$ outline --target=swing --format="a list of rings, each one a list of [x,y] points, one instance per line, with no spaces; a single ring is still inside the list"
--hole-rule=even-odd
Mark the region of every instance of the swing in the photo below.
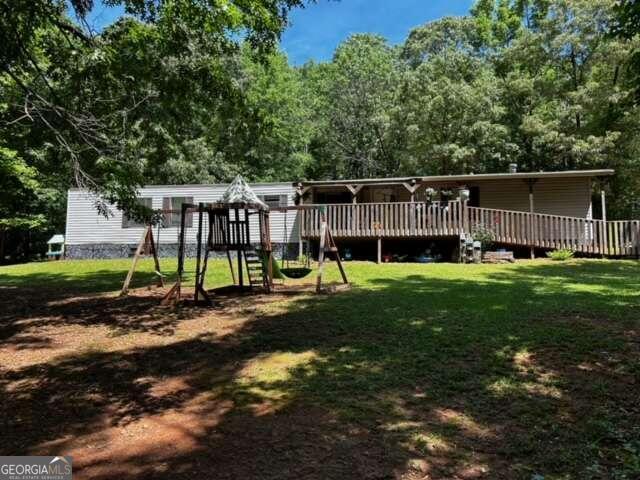
[[[287,240],[287,228],[288,210],[285,210],[283,241],[282,246],[282,267],[279,269],[281,274],[290,279],[300,279],[306,277],[312,272],[312,268],[310,266],[310,243],[307,239],[306,246],[306,263],[304,267],[290,267],[288,258],[287,258],[285,267],[285,263]]]

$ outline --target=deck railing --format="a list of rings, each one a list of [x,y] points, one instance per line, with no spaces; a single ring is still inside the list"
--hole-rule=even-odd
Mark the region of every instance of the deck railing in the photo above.
[[[327,221],[335,237],[405,237],[428,236],[455,236],[464,232],[463,220],[464,203],[456,201],[445,204],[435,203],[429,204],[416,202],[341,204],[325,205]],[[317,209],[301,210],[302,237],[317,237],[320,232],[320,211]]]
[[[567,248],[580,253],[620,256],[640,256],[640,220],[622,221],[608,221],[535,213],[474,207],[470,207],[459,201],[429,203],[417,202],[345,204],[325,205],[327,220],[335,237],[348,238],[373,238],[458,236],[462,233],[472,233],[482,228],[492,231],[497,243],[551,249]],[[318,237],[320,232],[320,209],[311,208],[300,210],[301,237]]]

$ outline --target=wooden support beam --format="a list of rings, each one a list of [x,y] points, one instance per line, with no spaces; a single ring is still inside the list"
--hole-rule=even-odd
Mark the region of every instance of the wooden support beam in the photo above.
[[[534,223],[533,219],[534,207],[534,186],[538,179],[528,179],[524,181],[528,184],[529,192],[529,211],[531,215],[530,224],[530,240],[532,244],[530,248],[530,258],[535,260],[535,248],[533,244],[535,239],[533,233],[533,227]]]
[[[377,240],[377,262],[379,265],[382,261],[382,241],[381,237],[378,237]]]
[[[181,281],[179,278],[171,288],[165,295],[161,301],[161,305],[165,306],[174,304],[180,299],[181,293]]]
[[[244,283],[243,278],[242,255],[242,250],[240,245],[241,237],[240,220],[239,213],[239,209],[234,209],[235,219],[235,242],[237,246],[237,257],[238,277],[239,287],[243,289]]]
[[[164,287],[163,275],[162,274],[157,250],[155,240],[154,240],[152,227],[150,225],[149,232],[149,243],[153,256],[156,275],[158,276],[157,285],[160,287]],[[158,239],[159,237],[159,230],[160,226],[158,226]]]
[[[348,184],[344,186],[350,191],[350,192],[352,196],[352,203],[357,203],[357,195],[364,186],[364,185],[359,184],[349,185]]]
[[[322,281],[324,266],[325,254],[333,254],[338,267],[344,284],[348,285],[349,283],[341,261],[338,249],[327,221],[326,212],[321,210],[320,243],[318,262],[318,271],[316,285],[316,292],[321,293],[327,290],[323,288]]]
[[[602,250],[602,256],[603,258],[607,252],[608,254],[608,228],[607,223],[606,200],[606,195],[604,190],[601,190],[601,199],[602,221],[602,241],[603,245]]]
[[[168,305],[177,303],[180,299],[181,295],[181,287],[182,277],[184,273],[185,241],[186,243],[186,216],[188,212],[194,211],[196,205],[184,203],[181,206],[181,218],[179,235],[178,258],[177,278],[175,283],[170,290],[166,293],[161,302],[161,305]]]
[[[303,186],[299,184],[296,188],[296,192],[301,198],[313,188],[310,186]]]
[[[236,282],[236,277],[230,252],[227,248],[226,253],[227,257],[231,274],[232,278],[232,282],[235,286]]]
[[[324,267],[324,261],[326,238],[327,224],[323,217],[320,229],[320,240],[318,260],[318,270],[316,282],[316,291],[319,292],[321,291],[323,271]]]
[[[204,255],[203,266],[199,276],[200,278],[199,282],[196,285],[196,291],[194,296],[194,300],[198,302],[198,297],[201,295],[205,302],[209,306],[213,306],[213,302],[209,294],[206,290],[204,286],[206,273],[208,264],[209,253],[209,249],[207,247]]]
[[[128,289],[137,265],[137,263],[142,254],[145,245],[146,245],[149,233],[152,227],[148,225],[141,237],[136,249],[131,266],[126,277],[122,288],[119,296],[126,296],[128,292]]]
[[[201,274],[200,270],[201,262],[202,247],[203,205],[204,204],[200,203],[198,209],[198,220],[197,243],[196,272],[195,277],[195,283],[194,300],[197,304],[199,297],[199,293],[201,289],[201,283],[200,278]]]
[[[402,185],[407,189],[409,193],[413,195],[420,187],[422,184],[418,182],[414,183],[407,182],[403,182]]]
[[[327,228],[327,233],[328,239],[330,246],[330,251],[334,253],[335,257],[335,260],[337,264],[344,284],[348,284],[349,283],[345,272],[342,263],[337,246],[336,246],[331,230]]]

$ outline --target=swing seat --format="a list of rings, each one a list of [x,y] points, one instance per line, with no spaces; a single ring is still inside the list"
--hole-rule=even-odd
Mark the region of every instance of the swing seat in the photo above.
[[[312,272],[312,268],[302,267],[298,267],[296,268],[280,268],[281,273],[288,278],[293,279],[298,279],[303,278],[307,276]]]

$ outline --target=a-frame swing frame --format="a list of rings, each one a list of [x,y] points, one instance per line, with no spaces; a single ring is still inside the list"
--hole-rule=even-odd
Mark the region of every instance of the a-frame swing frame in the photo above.
[[[154,258],[155,272],[158,278],[157,279],[156,284],[159,288],[164,286],[163,276],[160,269],[160,264],[153,232],[153,225],[151,224],[146,226],[135,251],[131,266],[124,281],[120,294],[120,296],[126,296],[128,293],[129,287],[138,263],[139,259],[149,251]]]
[[[324,293],[333,292],[339,288],[335,286],[324,287],[322,282],[325,260],[325,256],[333,255],[334,259],[338,266],[342,278],[343,284],[339,287],[347,289],[350,285],[341,261],[338,249],[335,242],[326,218],[326,213],[325,209],[321,207],[320,214],[321,219],[319,248],[318,261],[318,271],[316,281],[316,293]]]

